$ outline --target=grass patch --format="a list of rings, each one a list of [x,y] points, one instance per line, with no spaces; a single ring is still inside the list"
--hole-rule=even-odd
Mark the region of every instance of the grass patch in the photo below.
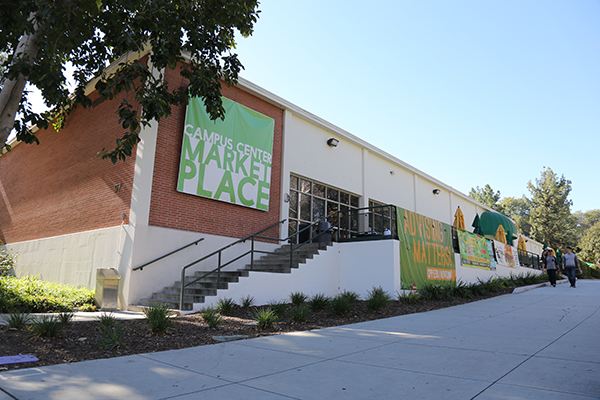
[[[70,312],[77,308],[87,304],[94,305],[94,291],[86,288],[77,288],[65,285],[46,282],[33,277],[18,278],[10,276],[2,276],[0,279],[0,313],[33,313],[56,312]]]

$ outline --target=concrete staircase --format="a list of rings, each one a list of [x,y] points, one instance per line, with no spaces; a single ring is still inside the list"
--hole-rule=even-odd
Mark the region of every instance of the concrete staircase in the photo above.
[[[294,252],[292,265],[289,258],[290,245],[284,245],[277,249],[271,254],[264,255],[254,262],[253,268],[248,264],[242,269],[235,271],[221,271],[219,283],[216,272],[202,278],[184,289],[184,296],[183,311],[192,311],[194,303],[204,303],[206,296],[215,296],[219,290],[228,290],[229,283],[238,282],[240,278],[249,277],[251,272],[284,273],[291,273],[291,269],[296,269],[308,259],[312,259],[321,250],[326,250],[330,243],[309,243]],[[179,309],[179,302],[181,281],[176,281],[173,285],[166,287],[160,292],[153,293],[151,297],[140,300],[141,306],[165,305],[172,309]],[[207,271],[198,271],[190,276],[186,276],[186,283],[192,281],[205,274]]]

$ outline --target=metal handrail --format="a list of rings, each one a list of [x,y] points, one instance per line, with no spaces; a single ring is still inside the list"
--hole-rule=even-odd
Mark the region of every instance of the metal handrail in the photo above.
[[[339,239],[340,230],[350,231],[352,213],[358,214],[359,211],[365,210],[382,209],[381,215],[382,227],[384,226],[384,220],[383,209],[387,207],[396,207],[392,205],[384,205],[382,206],[367,207],[348,210],[339,210],[312,223],[285,238],[277,238],[260,235],[265,232],[280,224],[284,223],[286,219],[278,222],[260,231],[233,242],[197,260],[182,267],[181,273],[180,296],[179,307],[183,310],[183,301],[185,288],[212,274],[217,273],[217,289],[220,282],[220,273],[223,268],[244,257],[250,254],[250,270],[253,270],[255,253],[264,254],[276,254],[284,256],[290,255],[290,267],[293,268],[294,253],[307,244],[312,242],[328,232],[322,231],[311,237],[304,242],[294,243],[296,237],[307,230],[311,232],[313,228],[320,223],[328,220],[332,220],[340,214],[341,218],[337,218],[337,224],[336,239]],[[218,265],[217,267],[186,283],[185,271],[192,266],[216,255],[218,255]],[[269,240],[279,242],[290,242],[290,251],[277,253],[255,249],[255,239]],[[250,239],[251,249],[224,264],[222,262],[222,255],[224,251],[240,243],[244,243]],[[344,218],[343,213],[348,213],[348,229],[343,228],[340,224],[341,219]]]
[[[252,240],[252,249],[254,245],[254,237],[258,236],[259,234],[271,229],[280,224],[283,224],[286,220],[286,218],[254,234],[249,235],[243,238],[229,244],[205,256],[182,267],[181,272],[180,298],[179,305],[181,311],[183,308],[183,300],[185,287],[189,286],[203,278],[217,271],[217,288],[220,282],[220,275],[221,269],[251,252],[249,251],[223,265],[221,264],[222,252],[238,244],[246,242],[248,240]],[[214,269],[186,284],[185,281],[185,271],[192,266],[214,256],[214,255],[218,255],[218,266]],[[266,238],[272,240],[280,240],[276,238]]]
[[[135,268],[133,268],[133,271],[139,270],[143,270],[143,268],[153,263],[165,258],[182,250],[193,245],[197,245],[197,244],[205,239],[206,238],[201,238],[197,240],[184,246],[177,249],[157,258],[143,264]]]

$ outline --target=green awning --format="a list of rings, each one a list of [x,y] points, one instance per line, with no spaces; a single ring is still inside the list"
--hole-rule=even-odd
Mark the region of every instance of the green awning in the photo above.
[[[512,221],[507,217],[499,213],[493,212],[488,211],[481,214],[479,221],[482,230],[484,235],[489,238],[493,239],[499,226],[502,225],[506,233],[509,244],[513,245],[512,241],[518,238],[516,229]]]

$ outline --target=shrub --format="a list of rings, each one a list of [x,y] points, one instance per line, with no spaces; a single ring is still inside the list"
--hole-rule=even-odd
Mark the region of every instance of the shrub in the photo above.
[[[26,312],[26,313],[59,311],[73,311],[74,307],[79,307],[85,304],[94,304],[94,291],[84,288],[75,288],[70,286],[46,282],[33,277],[18,278],[9,276],[0,277],[0,313]]]
[[[92,304],[84,304],[79,307],[79,311],[86,312],[92,312],[96,311],[97,308],[96,305]]]
[[[14,269],[15,263],[17,256],[13,254],[5,249],[1,249],[0,252],[0,276],[10,276],[14,275]],[[0,245],[4,244],[0,240]]]
[[[413,304],[417,303],[420,299],[421,297],[422,296],[417,293],[412,291],[406,292],[408,291],[405,291],[401,293],[398,293],[398,300],[403,303],[408,304]]]
[[[277,319],[277,316],[273,310],[269,307],[265,309],[256,309],[254,315],[254,319],[257,323],[258,329],[268,329],[272,327],[274,323]]]
[[[345,315],[353,309],[351,303],[350,297],[339,294],[333,298],[330,302],[330,308],[332,313],[336,315]]]
[[[112,350],[116,348],[127,347],[124,342],[123,338],[124,334],[120,321],[114,320],[109,326],[100,321],[100,339],[97,345],[98,348],[108,350]]]
[[[201,311],[201,313],[202,319],[208,324],[209,328],[213,329],[219,326],[223,321],[222,317],[218,314],[217,310],[213,308],[206,308]]]
[[[307,295],[301,292],[292,292],[290,296],[290,300],[293,306],[298,306],[302,304],[308,299]]]
[[[450,300],[452,297],[452,287],[448,285],[430,284],[425,284],[420,290],[419,288],[419,293],[423,299],[430,300],[442,300],[440,301]]]
[[[22,329],[32,322],[32,319],[30,315],[25,313],[11,313],[8,317],[6,322],[7,322],[9,327],[11,328],[18,329]]]
[[[285,316],[289,307],[290,306],[286,303],[282,301],[270,301],[267,305],[277,317],[281,317]]]
[[[38,319],[33,321],[33,322],[29,328],[35,337],[45,337],[50,338],[59,336],[62,332],[65,325],[57,318],[53,315],[43,315]]]
[[[113,313],[103,313],[99,316],[98,316],[97,320],[101,327],[102,326],[107,327],[111,327],[115,325],[117,321],[116,318]]]
[[[60,323],[64,326],[68,325],[72,320],[74,316],[74,313],[70,312],[63,312],[58,315],[58,319]]]
[[[314,312],[320,311],[326,309],[328,306],[330,301],[329,297],[322,293],[318,293],[313,296],[309,299],[308,304],[311,310]]]
[[[345,298],[351,303],[355,302],[359,300],[360,300],[360,296],[357,292],[345,290],[339,295]]]
[[[472,288],[473,285],[466,284],[466,283],[462,281],[458,281],[452,291],[452,295],[456,297],[464,298],[468,298],[470,299],[474,297],[474,296]]]
[[[144,313],[146,317],[146,322],[149,326],[150,330],[154,333],[160,333],[167,332],[173,324],[173,322],[169,315],[170,315],[170,311],[167,306],[163,305],[153,306],[144,309]]]
[[[293,306],[290,310],[290,317],[294,322],[301,323],[306,321],[310,315],[311,312],[309,307],[305,304],[301,304],[299,305]]]
[[[216,308],[218,312],[222,315],[226,316],[227,315],[231,315],[232,312],[236,305],[235,301],[233,299],[229,298],[222,298],[224,299],[219,299],[216,305]]]
[[[240,298],[240,306],[243,308],[248,308],[255,304],[255,299],[253,296],[249,295],[248,295]]]
[[[392,301],[392,297],[381,287],[375,287],[370,291],[368,292],[368,296],[366,302],[367,309],[372,310],[380,310],[390,305]]]

